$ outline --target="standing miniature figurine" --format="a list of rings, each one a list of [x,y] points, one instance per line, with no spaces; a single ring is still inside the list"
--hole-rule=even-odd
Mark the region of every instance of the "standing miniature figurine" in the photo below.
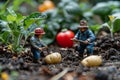
[[[33,53],[34,61],[34,62],[39,63],[40,63],[39,60],[41,56],[42,51],[48,47],[43,43],[41,39],[42,37],[45,33],[43,29],[41,28],[36,28],[34,31],[35,35],[34,33],[34,37],[33,35],[30,40],[31,46],[31,52]]]
[[[87,49],[87,54],[88,56],[93,54],[93,49],[94,45],[95,35],[93,33],[88,27],[86,20],[81,20],[80,22],[80,26],[78,27],[79,29],[75,36],[72,40],[75,41],[80,42],[80,45],[76,48],[79,53],[80,56],[83,57],[84,50]]]

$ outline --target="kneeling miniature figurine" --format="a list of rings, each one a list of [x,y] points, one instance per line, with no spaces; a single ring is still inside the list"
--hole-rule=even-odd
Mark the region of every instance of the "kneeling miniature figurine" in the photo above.
[[[45,33],[43,29],[41,28],[36,28],[34,31],[34,36],[32,36],[30,40],[31,46],[31,52],[33,53],[34,61],[34,62],[39,63],[40,63],[39,60],[40,60],[42,51],[47,48],[47,45],[44,44],[41,39],[42,37]]]
[[[92,31],[88,28],[87,23],[85,20],[81,20],[80,22],[80,26],[78,27],[79,29],[75,36],[72,40],[75,41],[79,41],[80,43],[80,44],[76,49],[79,53],[80,56],[83,57],[84,50],[87,49],[87,55],[92,55],[93,54],[93,50],[94,44],[95,36]]]

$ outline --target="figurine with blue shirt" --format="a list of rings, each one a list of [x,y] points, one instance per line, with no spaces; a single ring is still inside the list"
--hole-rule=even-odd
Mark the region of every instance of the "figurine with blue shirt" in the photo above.
[[[34,36],[32,36],[30,40],[31,46],[31,51],[33,54],[35,64],[36,63],[40,63],[41,53],[42,55],[43,50],[47,49],[47,45],[45,45],[41,39],[42,37],[45,33],[43,29],[41,28],[36,28],[34,31]]]
[[[87,21],[85,20],[81,20],[80,22],[80,26],[78,26],[79,29],[75,36],[72,40],[75,42],[79,42],[80,43],[79,46],[76,47],[76,49],[79,53],[79,56],[82,57],[83,57],[83,54],[86,48],[87,52],[87,54],[88,56],[93,54],[94,45],[95,37],[94,33],[90,30],[87,24]]]

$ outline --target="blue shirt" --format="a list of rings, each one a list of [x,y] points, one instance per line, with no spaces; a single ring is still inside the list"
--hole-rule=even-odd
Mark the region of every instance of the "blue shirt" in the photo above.
[[[80,30],[76,33],[75,38],[79,40],[83,40],[83,41],[87,40],[91,43],[95,40],[95,36],[91,30],[89,29],[85,30],[87,31],[81,32]]]
[[[41,47],[45,47],[46,46],[42,41],[42,40],[35,36],[31,37],[30,41],[32,48],[40,50],[38,49]]]

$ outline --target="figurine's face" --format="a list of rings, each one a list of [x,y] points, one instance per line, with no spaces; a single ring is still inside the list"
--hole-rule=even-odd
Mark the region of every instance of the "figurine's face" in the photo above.
[[[42,38],[43,34],[39,34],[41,35],[38,35],[38,38]]]
[[[79,31],[83,32],[87,30],[87,28],[83,28],[85,27],[79,29],[81,30]]]

